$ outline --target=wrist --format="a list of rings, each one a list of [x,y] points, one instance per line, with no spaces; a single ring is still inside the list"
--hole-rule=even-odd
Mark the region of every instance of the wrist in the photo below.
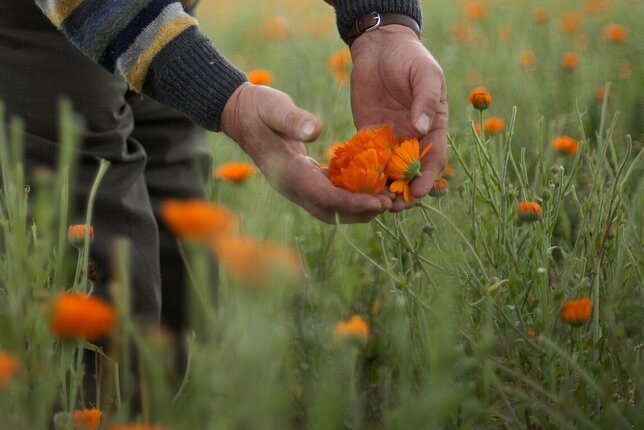
[[[406,28],[415,34],[417,38],[420,38],[420,27],[418,22],[413,18],[407,15],[398,13],[380,13],[375,11],[362,16],[356,20],[350,28],[347,38],[348,43],[351,48],[355,40],[362,36],[382,29],[386,27],[397,27]]]

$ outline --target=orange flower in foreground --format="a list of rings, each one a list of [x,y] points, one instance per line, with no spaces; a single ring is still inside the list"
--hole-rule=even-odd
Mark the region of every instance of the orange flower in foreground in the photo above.
[[[568,323],[574,326],[578,326],[584,323],[590,318],[592,311],[592,302],[590,298],[583,298],[579,300],[568,300],[564,302],[560,311],[561,317]]]
[[[566,69],[571,70],[576,68],[578,64],[579,60],[579,55],[575,52],[567,52],[562,55],[560,62],[561,66]]]
[[[84,240],[87,229],[87,227],[84,223],[79,225],[72,225],[68,227],[67,235],[69,243],[76,247],[80,247],[84,244]],[[89,237],[90,243],[94,240],[94,229],[91,225],[89,228]]]
[[[538,7],[534,9],[533,14],[533,21],[536,23],[543,23],[549,20],[549,14],[548,10],[544,7]]]
[[[337,323],[334,329],[333,334],[336,339],[355,338],[366,340],[369,334],[369,327],[362,317],[358,315],[354,315],[349,321],[341,321]]]
[[[73,293],[64,293],[57,296],[54,303],[53,315],[50,326],[54,335],[60,338],[83,338],[89,340],[95,340],[108,335],[115,326],[116,318],[115,312],[109,304],[99,298]]]
[[[410,182],[416,178],[422,176],[421,169],[421,159],[432,147],[431,143],[427,144],[421,153],[419,140],[414,138],[405,140],[395,149],[388,164],[385,169],[385,173],[389,179],[393,179],[393,183],[389,187],[390,191],[398,194],[402,194],[405,201],[408,202],[412,199],[411,195]]]
[[[255,172],[256,168],[251,164],[243,162],[230,162],[219,166],[214,172],[214,176],[219,179],[237,183],[242,182]]]
[[[247,72],[248,79],[252,84],[259,85],[264,85],[269,86],[273,83],[274,78],[273,74],[269,71],[265,69],[255,69]]]
[[[531,50],[524,50],[519,53],[517,61],[520,66],[525,68],[530,66],[534,63],[535,59],[535,55],[533,51]]]
[[[603,37],[605,41],[616,43],[624,42],[627,38],[628,32],[627,28],[625,26],[617,24],[612,24],[607,26],[603,30]]]
[[[438,197],[443,197],[447,195],[448,187],[448,183],[446,179],[438,178],[435,182],[428,194],[433,197],[440,198]]]
[[[395,138],[391,124],[377,129],[367,129],[357,132],[348,142],[336,146],[329,164],[329,177],[334,185],[352,192],[360,192],[376,195],[383,189],[386,183],[385,168],[390,159],[392,149],[395,145]]]
[[[567,11],[562,14],[560,25],[561,30],[566,33],[573,33],[579,30],[581,26],[582,19],[580,14],[576,11]]]
[[[351,54],[348,48],[346,48],[331,54],[328,58],[327,62],[327,66],[339,84],[344,84],[348,81],[349,77],[349,72],[352,62],[351,58]]]
[[[488,108],[491,104],[492,98],[491,94],[487,91],[485,87],[481,86],[472,90],[469,96],[469,100],[475,109],[484,110]]]
[[[517,214],[519,219],[524,222],[532,222],[536,221],[540,219],[542,215],[542,208],[537,202],[529,201],[521,201],[517,206]]]
[[[297,278],[300,273],[300,260],[298,254],[292,249],[280,244],[262,241],[249,237],[236,237],[231,236],[222,240],[218,240],[213,243],[213,249],[222,265],[230,274],[239,281],[254,284],[260,284],[271,280],[272,275],[285,275],[291,278]]]
[[[237,218],[225,207],[203,200],[196,199],[192,200],[172,200],[174,199],[163,202],[160,208],[161,217],[167,226],[169,230],[177,236],[186,239],[207,239],[217,236],[227,235],[235,231],[238,226]]]
[[[533,340],[537,338],[537,334],[535,330],[532,329],[527,332],[527,336]]]
[[[0,350],[0,390],[4,389],[10,384],[14,377],[20,369],[20,364],[17,358],[12,354],[6,351]]]
[[[569,136],[563,135],[555,138],[552,142],[552,147],[555,151],[569,155],[573,155],[577,153],[579,148],[579,141]]]
[[[95,408],[90,409],[76,410],[73,414],[72,420],[74,428],[80,430],[95,430],[99,423],[103,414],[99,409]]]

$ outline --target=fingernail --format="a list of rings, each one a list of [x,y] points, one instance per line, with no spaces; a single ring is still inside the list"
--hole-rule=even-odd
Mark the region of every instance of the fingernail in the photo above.
[[[305,140],[311,139],[315,130],[316,124],[312,121],[306,121],[303,125],[301,129],[302,137]]]
[[[424,113],[422,113],[417,119],[415,125],[415,127],[419,133],[423,134],[427,134],[429,131],[430,126],[431,122],[429,116]]]

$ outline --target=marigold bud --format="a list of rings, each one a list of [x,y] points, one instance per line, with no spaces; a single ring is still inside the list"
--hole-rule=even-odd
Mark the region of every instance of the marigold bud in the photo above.
[[[485,87],[481,86],[473,89],[469,96],[469,100],[475,109],[480,110],[484,110],[490,107],[492,99],[491,94],[487,91]]]
[[[433,197],[439,198],[444,196],[447,195],[448,189],[448,185],[447,180],[440,178],[435,180],[434,184],[428,194]]]
[[[579,300],[567,300],[562,306],[560,313],[561,317],[568,323],[574,326],[578,326],[584,323],[590,318],[592,311],[592,300],[589,298],[584,298]]]
[[[542,214],[542,210],[541,206],[537,203],[532,201],[523,201],[518,204],[517,209],[517,214],[519,219],[524,222],[533,222],[537,221],[541,218]]]
[[[83,246],[87,227],[84,223],[79,225],[72,225],[68,227],[68,240],[70,244],[78,248]],[[89,229],[89,238],[91,244],[94,238],[94,228],[90,226]]]

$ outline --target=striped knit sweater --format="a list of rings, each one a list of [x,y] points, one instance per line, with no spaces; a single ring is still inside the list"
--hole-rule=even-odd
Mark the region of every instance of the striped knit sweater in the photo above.
[[[157,100],[183,112],[200,125],[211,130],[218,130],[221,113],[227,100],[237,87],[247,80],[245,75],[222,56],[213,45],[198,29],[197,21],[189,13],[199,0],[34,0],[54,25],[60,29],[73,44],[101,66],[125,80],[132,91],[144,93]],[[339,31],[345,42],[350,25],[359,17],[372,11],[405,13],[420,22],[421,18],[418,0],[337,0],[327,2],[335,5]]]

